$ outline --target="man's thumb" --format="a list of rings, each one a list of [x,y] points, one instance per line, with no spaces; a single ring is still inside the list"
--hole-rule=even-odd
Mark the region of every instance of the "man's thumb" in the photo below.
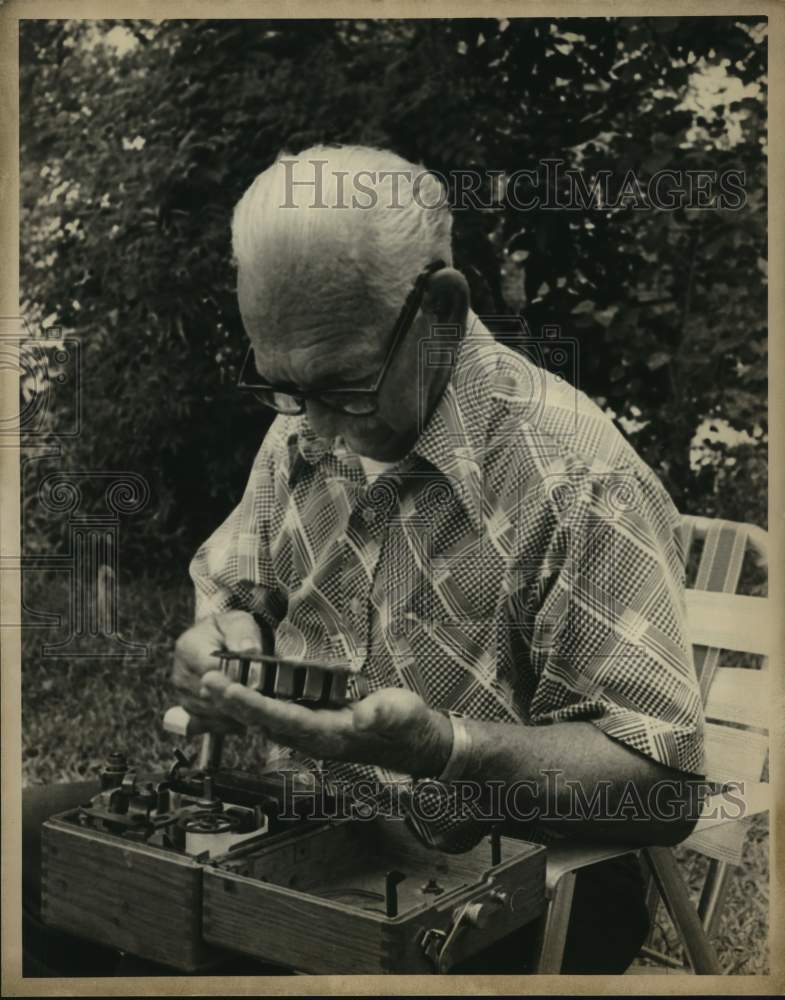
[[[246,653],[261,650],[262,642],[261,633],[259,627],[251,614],[243,611],[231,611],[216,617],[215,621],[222,636],[223,646],[227,651],[237,653]]]

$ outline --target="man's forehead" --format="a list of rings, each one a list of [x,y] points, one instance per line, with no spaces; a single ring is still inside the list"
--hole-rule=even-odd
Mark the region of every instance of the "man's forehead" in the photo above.
[[[337,323],[348,323],[360,316],[367,324],[376,325],[380,322],[382,309],[378,295],[371,292],[363,275],[336,268],[287,268],[280,262],[274,267],[268,267],[252,272],[248,269],[241,269],[238,274],[238,300],[244,320],[257,324],[274,321],[279,325],[298,330],[308,331],[326,317],[333,317]]]
[[[265,352],[272,350],[287,351],[308,351],[321,347],[343,353],[350,352],[373,353],[386,342],[384,323],[379,315],[370,310],[343,308],[323,302],[314,309],[303,308],[303,303],[293,304],[290,309],[275,309],[269,319],[262,314],[257,314],[251,326],[247,331],[253,345]]]
[[[327,349],[346,357],[373,356],[385,348],[394,317],[371,298],[362,283],[347,281],[345,285],[315,281],[297,285],[286,281],[238,281],[239,303],[246,331],[257,354],[262,355]]]
[[[284,314],[276,325],[259,324],[249,333],[258,371],[275,381],[289,381],[304,385],[328,382],[334,379],[346,383],[366,377],[380,367],[386,347],[385,338],[379,337],[375,326],[360,321],[357,316],[347,316],[327,311],[322,315],[304,314],[299,309],[290,314]]]
[[[393,304],[387,302],[363,263],[357,240],[344,243],[322,233],[320,238],[303,245],[301,239],[283,240],[270,252],[238,269],[238,298],[244,325],[254,350],[257,370],[271,381],[293,383],[305,387],[334,380],[346,384],[366,380],[382,367],[397,314]]]

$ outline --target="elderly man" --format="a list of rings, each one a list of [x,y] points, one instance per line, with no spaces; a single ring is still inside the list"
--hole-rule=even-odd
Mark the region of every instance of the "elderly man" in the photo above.
[[[582,394],[551,379],[512,349],[497,343],[470,308],[467,282],[451,265],[450,216],[436,178],[388,153],[362,148],[315,148],[275,163],[255,180],[236,208],[232,227],[240,309],[251,347],[242,383],[280,414],[266,436],[239,507],[200,549],[190,567],[197,594],[197,622],[177,643],[174,681],[189,708],[215,727],[229,720],[261,729],[274,740],[322,764],[330,777],[421,780],[525,783],[555,830],[637,844],[678,842],[691,829],[680,779],[700,773],[703,758],[700,700],[684,626],[683,578],[678,515],[659,482],[601,412]],[[347,661],[366,678],[372,693],[348,708],[318,711],[265,697],[216,673],[212,653],[219,645],[238,652],[260,646],[260,626],[272,631],[281,656]],[[477,804],[414,824],[424,838],[456,850],[476,836]],[[619,808],[633,790],[639,806],[661,781],[670,790],[669,814]],[[605,815],[575,815],[575,784],[589,801],[599,789],[607,792]],[[603,971],[576,941],[566,964],[577,971]],[[636,944],[616,957],[617,972],[631,959]],[[555,790],[545,771],[565,778]]]
[[[524,836],[565,835],[635,844],[675,844],[690,831],[687,786],[702,768],[702,714],[684,623],[683,572],[678,515],[659,482],[593,403],[494,338],[471,309],[466,279],[451,266],[451,216],[438,180],[387,151],[331,146],[280,159],[255,180],[236,207],[232,227],[240,310],[251,345],[240,383],[279,413],[261,447],[239,506],[197,552],[191,567],[197,598],[196,623],[177,641],[173,679],[179,698],[205,730],[258,729],[333,780],[407,781],[409,818],[417,835],[448,850],[462,850],[480,836],[490,789],[526,789],[526,819],[520,815],[521,796],[496,798],[508,827]],[[647,928],[641,875],[630,856],[580,873],[567,945],[565,972],[622,972],[635,955]],[[347,707],[315,710],[255,693],[215,671],[214,650],[248,651],[262,645],[262,632],[273,637],[278,656],[347,663],[371,692]],[[501,943],[458,971],[515,972],[529,969],[532,934],[525,932]],[[446,790],[434,809],[415,809],[419,788]],[[576,808],[603,792],[599,811]],[[468,781],[478,794],[455,794]]]

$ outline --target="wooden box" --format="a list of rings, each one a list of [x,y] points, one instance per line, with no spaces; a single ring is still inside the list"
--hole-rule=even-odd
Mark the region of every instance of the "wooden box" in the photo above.
[[[113,779],[89,802],[50,818],[42,828],[42,917],[45,922],[79,936],[188,973],[211,968],[228,956],[204,941],[202,933],[202,884],[205,865],[211,856],[226,853],[228,843],[288,836],[301,821],[296,802],[287,818],[279,815],[287,774],[273,770],[256,775],[233,769],[192,770],[182,756],[164,780],[140,780],[124,759],[105,775]],[[191,819],[199,826],[205,815],[218,821],[218,829],[186,832],[179,825]],[[221,834],[221,819],[228,820],[230,834]],[[250,828],[244,830],[237,811],[243,814]],[[298,802],[302,812],[308,809],[308,799]]]
[[[494,858],[489,838],[465,854],[446,854],[421,845],[401,820],[377,820],[370,822],[339,820],[315,830],[305,830],[233,850],[230,855],[214,859],[205,869],[203,885],[203,933],[206,941],[305,973],[440,973],[541,915],[545,907],[545,848],[509,838],[499,838],[500,857]],[[389,897],[384,890],[388,872],[396,882],[397,914],[388,916]]]
[[[183,972],[196,972],[210,967],[226,955],[204,942],[202,935],[202,885],[204,865],[187,855],[142,843],[137,844],[105,832],[79,828],[75,811],[51,817],[42,828],[42,916],[45,922],[76,935],[152,961],[161,962]]]
[[[306,973],[424,973],[445,970],[540,916],[545,906],[545,848],[501,837],[493,845],[489,837],[465,854],[447,854],[424,847],[400,819],[309,821],[233,846],[227,854],[195,856],[82,826],[77,809],[50,818],[43,826],[42,913],[45,922],[79,936],[164,965],[182,973],[210,971],[235,952]]]

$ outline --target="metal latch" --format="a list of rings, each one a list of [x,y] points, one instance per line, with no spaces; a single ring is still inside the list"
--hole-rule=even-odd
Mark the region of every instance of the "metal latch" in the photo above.
[[[485,928],[500,906],[504,906],[506,902],[506,894],[495,889],[490,896],[481,901],[468,902],[454,909],[451,922],[447,931],[431,928],[424,931],[420,939],[422,949],[433,965],[436,972],[440,974],[446,973],[454,963],[452,952],[457,941],[464,932],[472,927]]]

